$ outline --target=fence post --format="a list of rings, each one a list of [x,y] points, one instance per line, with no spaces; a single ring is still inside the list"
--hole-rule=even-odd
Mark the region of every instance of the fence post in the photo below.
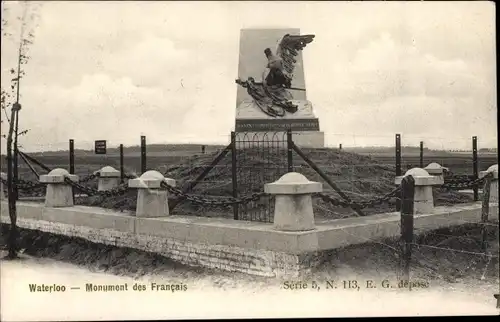
[[[147,160],[146,159],[146,136],[141,136],[141,174],[145,173],[147,168],[146,164]]]
[[[396,133],[395,138],[395,156],[396,176],[400,176],[402,175],[401,164],[401,135]],[[401,199],[396,199],[396,211],[399,211],[401,208]]]
[[[339,144],[339,150],[342,150],[342,144]]]
[[[236,134],[233,130],[231,133],[231,144],[232,168],[232,194],[234,198],[238,198],[237,179],[237,168],[236,147]],[[239,218],[238,212],[239,208],[239,204],[233,204],[233,216],[234,220],[238,220]]]
[[[477,136],[473,136],[472,139],[472,143],[473,163],[473,173],[474,179],[477,179],[478,177],[478,165],[477,146]],[[474,196],[474,201],[479,201],[478,188],[477,186],[473,188]]]
[[[69,141],[69,172],[70,174],[74,174],[75,169],[74,158],[74,141],[75,140],[71,139]]]
[[[71,139],[69,141],[69,173],[71,174],[75,174],[75,168],[74,149],[74,141],[75,140]],[[72,189],[72,193],[73,203],[74,205],[75,191],[74,187],[73,186]]]
[[[424,145],[423,141],[420,141],[420,163],[419,167],[422,168],[424,167],[423,152],[424,154],[423,150],[424,152],[423,148],[424,150]]]
[[[204,154],[205,154],[205,147],[206,149],[205,145],[202,145],[201,148],[201,153]]]
[[[401,184],[401,242],[401,254],[400,263],[401,281],[409,281],[409,276],[411,257],[411,252],[413,240],[414,210],[414,201],[415,179],[410,175],[403,177]]]
[[[490,189],[491,187],[491,179],[494,173],[488,173],[485,177],[485,181],[484,183],[482,196],[483,198],[482,202],[481,223],[482,224],[481,229],[482,240],[481,245],[483,251],[486,252],[487,248],[487,237],[488,231],[487,226],[489,214]]]
[[[19,197],[19,193],[18,186],[19,179],[18,166],[19,168],[18,159],[18,154],[19,156],[17,145],[17,139],[16,137],[13,150],[13,182],[15,183],[13,186],[13,190],[14,200],[18,201]],[[17,122],[17,116],[16,118],[16,124]]]
[[[396,172],[396,176],[400,176],[402,175],[401,164],[401,136],[400,134],[396,134],[395,139],[395,160]]]
[[[120,144],[119,148],[120,160],[120,183],[123,183],[125,178],[124,167],[124,155],[123,144]]]
[[[288,129],[287,132],[287,158],[288,172],[293,172],[293,154],[292,141],[293,143],[292,137],[292,133],[291,129]]]

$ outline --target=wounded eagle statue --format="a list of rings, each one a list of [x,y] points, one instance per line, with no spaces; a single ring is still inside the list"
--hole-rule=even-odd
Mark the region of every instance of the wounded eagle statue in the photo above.
[[[257,105],[263,112],[272,117],[281,117],[285,115],[285,112],[295,113],[299,107],[291,102],[293,97],[289,90],[304,90],[291,87],[293,72],[297,61],[294,57],[309,43],[313,41],[315,35],[294,35],[286,34],[279,41],[274,55],[270,48],[266,48],[264,52],[268,60],[267,65],[262,75],[262,82],[255,82],[254,77],[249,77],[247,81],[237,79],[236,83],[247,89],[248,94],[252,97]]]

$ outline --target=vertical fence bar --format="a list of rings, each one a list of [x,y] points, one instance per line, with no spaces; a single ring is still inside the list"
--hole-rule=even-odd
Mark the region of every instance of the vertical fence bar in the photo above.
[[[287,132],[287,162],[288,172],[293,172],[293,158],[292,137],[292,133],[291,129],[288,129]]]
[[[120,182],[123,183],[125,179],[124,166],[124,153],[123,144],[120,144],[119,148],[120,160]]]
[[[234,198],[238,198],[237,170],[237,166],[236,147],[236,134],[235,132],[231,132],[231,143],[232,169],[232,194]],[[233,208],[233,216],[234,220],[238,220],[239,219],[239,215],[238,213],[239,209],[239,205],[234,203]]]
[[[75,170],[74,150],[74,141],[75,140],[71,139],[69,141],[69,170],[70,174],[74,174]]]
[[[482,202],[481,225],[481,230],[482,240],[481,245],[483,252],[486,252],[488,246],[487,242],[488,226],[487,228],[489,213],[489,205],[490,197],[491,181],[492,173],[489,173],[485,178],[483,189],[482,198],[483,198]]]
[[[74,148],[74,141],[75,140],[71,139],[69,141],[69,173],[71,174],[75,174],[75,167]],[[72,189],[72,193],[73,203],[75,199],[75,190],[73,186]]]
[[[146,136],[141,136],[141,174],[145,173],[147,168],[146,161],[147,163],[146,156]]]
[[[412,245],[413,241],[414,211],[414,192],[415,182],[413,177],[411,175],[404,177],[401,183],[401,220],[401,242],[400,240],[401,248],[400,279],[403,281],[409,281]]]
[[[400,176],[402,175],[401,166],[401,135],[396,133],[395,138],[395,168],[396,176]],[[396,211],[400,211],[401,207],[401,199],[396,199]]]
[[[342,150],[342,144],[339,144],[339,150]]]
[[[424,154],[424,142],[422,141],[420,141],[420,168],[423,168],[424,166],[424,162],[423,158]]]
[[[478,164],[477,145],[477,136],[473,136],[472,139],[472,150],[473,156],[472,154],[473,160],[473,173],[474,179],[478,179]],[[473,188],[474,197],[474,201],[478,201],[479,199],[478,188],[477,186]]]
[[[396,176],[400,176],[402,175],[401,170],[401,136],[400,134],[396,134],[395,139],[395,160],[396,172]]]
[[[201,153],[204,154],[205,154],[205,147],[206,149],[205,145],[202,145],[201,148]]]

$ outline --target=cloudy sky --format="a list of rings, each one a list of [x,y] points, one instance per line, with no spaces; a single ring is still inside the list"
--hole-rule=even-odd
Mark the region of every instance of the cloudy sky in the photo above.
[[[26,75],[21,85],[21,128],[31,132],[20,141],[26,151],[67,148],[68,139],[73,138],[78,148],[90,148],[95,139],[107,139],[110,144],[138,145],[140,135],[146,135],[149,143],[226,143],[234,125],[240,28],[293,27],[316,35],[315,41],[304,50],[305,79],[308,99],[312,102],[327,144],[334,146],[393,145],[395,133],[401,133],[404,145],[425,141],[426,146],[440,148],[470,148],[470,136],[478,135],[480,147],[496,147],[496,87],[494,3],[490,2],[268,2],[44,2],[38,10],[34,43],[29,49],[31,58],[25,69]],[[2,40],[2,88],[10,87],[8,70],[15,65],[18,36]],[[20,13],[21,4],[12,1],[5,4],[11,29],[19,29],[15,16]]]

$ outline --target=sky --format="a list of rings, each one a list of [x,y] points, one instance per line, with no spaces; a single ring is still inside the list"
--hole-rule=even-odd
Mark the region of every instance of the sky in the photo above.
[[[234,130],[240,28],[300,28],[302,34],[316,34],[315,40],[304,49],[303,56],[307,97],[312,103],[328,146],[394,145],[394,133],[401,133],[403,145],[417,145],[420,140],[429,148],[471,149],[471,136],[477,135],[479,147],[497,147],[497,119],[495,31],[494,2],[256,2],[152,2],[142,1],[77,2],[30,3],[32,7],[40,5],[35,20],[28,20],[34,31],[34,42],[29,48],[30,57],[21,86],[20,130],[30,130],[19,141],[25,151],[67,149],[69,139],[75,139],[75,148],[92,148],[94,140],[107,139],[109,146],[139,144],[141,135],[146,135],[148,143],[228,143],[230,131]],[[19,36],[18,32],[9,38],[2,38],[1,58],[2,88],[10,87],[9,69],[16,65]],[[3,4],[10,29],[19,30],[19,21],[14,18],[21,12],[22,2],[10,1]],[[1,139],[3,154],[6,140]],[[3,123],[2,134],[8,132]]]

